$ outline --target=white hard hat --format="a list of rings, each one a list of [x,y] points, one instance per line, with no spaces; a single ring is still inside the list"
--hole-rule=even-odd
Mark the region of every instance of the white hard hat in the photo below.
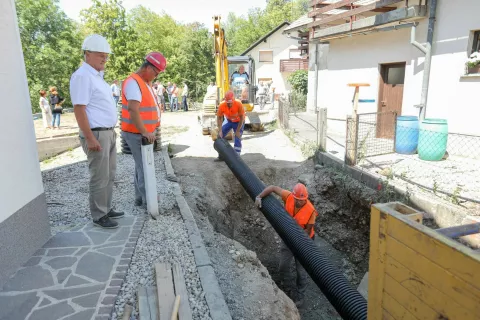
[[[92,34],[85,39],[82,46],[82,50],[85,51],[90,51],[106,53],[110,54],[111,53],[111,49],[109,44],[107,40],[102,36],[97,34]]]

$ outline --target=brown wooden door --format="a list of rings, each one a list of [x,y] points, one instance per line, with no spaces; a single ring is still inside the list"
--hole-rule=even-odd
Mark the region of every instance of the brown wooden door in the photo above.
[[[397,63],[395,64],[387,64],[381,65],[381,72],[379,94],[379,99],[377,121],[377,138],[386,138],[393,139],[394,135],[395,117],[392,111],[399,115],[401,114],[403,98],[403,94],[405,74],[405,69],[406,63]]]

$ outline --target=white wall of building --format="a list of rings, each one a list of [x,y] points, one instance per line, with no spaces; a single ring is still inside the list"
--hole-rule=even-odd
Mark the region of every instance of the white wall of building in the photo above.
[[[23,56],[15,14],[14,0],[0,1],[0,31],[2,42],[5,44],[0,52],[0,93],[4,115],[0,137],[0,223],[44,192],[41,177],[29,95]]]
[[[282,34],[283,28],[281,28],[246,54],[251,56],[255,60],[256,72],[256,82],[258,85],[258,79],[265,78],[272,78],[275,89],[275,93],[278,94],[289,92],[291,88],[287,81],[288,76],[292,73],[288,72],[280,72],[280,60],[285,59],[289,59],[289,55],[290,49],[296,49],[298,46],[298,40],[291,39]],[[273,50],[273,62],[259,62],[259,51],[264,50]]]
[[[327,107],[329,117],[345,118],[352,110],[353,88],[346,85],[355,82],[369,83],[371,87],[361,87],[360,92],[360,99],[375,99],[376,103],[360,103],[358,113],[377,112],[380,64],[399,62],[406,62],[406,67],[402,115],[418,115],[418,109],[414,107],[420,100],[423,75],[424,54],[410,44],[410,28],[400,30],[359,35],[330,41],[326,66],[319,71],[318,108]],[[464,65],[470,51],[469,39],[472,31],[480,29],[480,20],[477,15],[480,10],[480,0],[461,0],[457,1],[439,1],[435,30],[431,74],[426,116],[432,118],[448,118],[450,132],[480,134],[480,126],[476,123],[480,113],[480,103],[478,97],[480,90],[480,78],[464,77]],[[417,29],[417,41],[424,43],[426,39],[428,19],[423,19]],[[313,74],[311,70],[308,78],[313,79]],[[309,105],[313,100],[309,92]],[[313,89],[310,84],[308,89]]]

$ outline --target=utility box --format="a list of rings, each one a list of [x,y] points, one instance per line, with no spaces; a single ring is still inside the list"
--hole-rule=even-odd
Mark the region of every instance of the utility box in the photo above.
[[[370,250],[368,298],[368,320],[397,319],[456,319],[469,320],[480,319],[480,254],[466,246],[446,236],[440,230],[435,230],[422,225],[422,214],[401,203],[374,204],[371,209]]]

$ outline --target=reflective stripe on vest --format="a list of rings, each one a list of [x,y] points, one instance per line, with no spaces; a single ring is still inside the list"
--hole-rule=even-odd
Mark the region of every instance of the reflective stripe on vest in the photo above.
[[[131,118],[128,109],[128,102],[124,94],[126,81],[136,81],[140,89],[142,97],[142,101],[140,102],[139,111],[140,117],[145,128],[150,133],[154,132],[159,122],[157,102],[144,80],[137,74],[133,73],[123,82],[122,93],[122,102],[121,119],[122,123],[121,127],[122,131],[135,133],[139,133],[139,131],[136,127]],[[131,78],[133,80],[127,80]]]
[[[315,209],[311,203],[311,202],[307,200],[307,203],[294,215],[295,209],[295,200],[292,194],[290,194],[287,199],[285,203],[285,209],[303,229],[306,229],[306,226],[312,215],[315,211]],[[314,235],[314,229],[313,227],[310,234],[311,239]]]

